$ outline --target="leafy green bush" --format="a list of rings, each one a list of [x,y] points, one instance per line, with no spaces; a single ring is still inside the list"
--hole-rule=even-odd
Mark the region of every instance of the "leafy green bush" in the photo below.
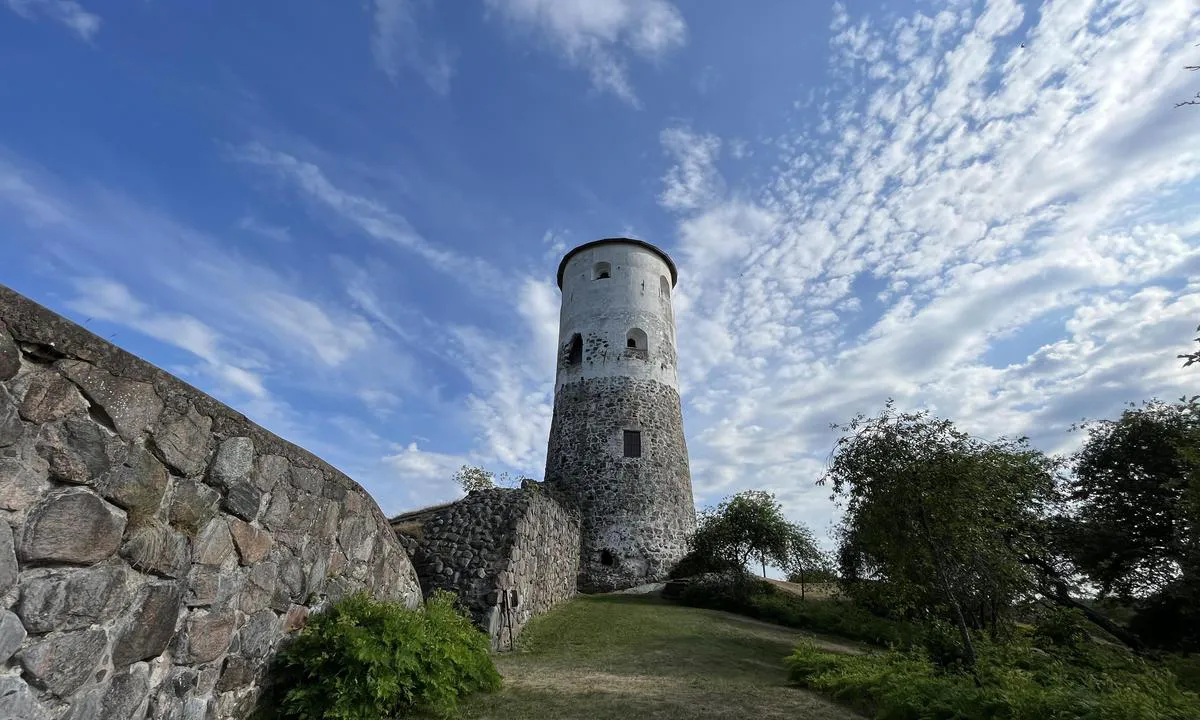
[[[350,595],[311,619],[297,637],[280,651],[273,664],[268,690],[260,707],[260,718],[360,720],[395,717],[416,710],[445,715],[454,712],[460,697],[473,691],[498,689],[501,680],[491,660],[489,640],[456,608],[454,595],[439,591],[428,600],[423,610],[411,610],[398,603],[377,602],[365,594]]]
[[[740,579],[723,576],[691,583],[684,589],[679,599],[682,604],[734,612],[777,624],[845,637],[882,646],[910,647],[921,641],[921,631],[916,625],[877,616],[848,602],[823,599],[804,599],[779,589],[769,583],[747,576]]]
[[[802,685],[827,694],[867,714],[890,720],[1045,720],[1182,720],[1200,717],[1200,696],[1180,689],[1171,672],[1138,659],[1116,648],[1079,648],[1064,655],[1045,651],[1028,643],[1012,642],[1000,645],[981,642],[976,670],[979,682],[967,673],[938,667],[923,650],[893,651],[870,655],[838,655],[803,643],[788,660],[792,679]]]

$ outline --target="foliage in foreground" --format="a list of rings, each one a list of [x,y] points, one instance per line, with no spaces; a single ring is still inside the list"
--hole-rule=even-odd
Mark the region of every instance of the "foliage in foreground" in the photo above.
[[[775,624],[848,638],[881,646],[910,647],[920,641],[920,631],[915,625],[877,616],[853,604],[837,600],[804,599],[780,590],[769,583],[747,576],[724,575],[692,582],[683,590],[678,602],[686,605],[737,613]]]
[[[415,710],[444,714],[454,712],[461,697],[474,691],[498,689],[501,680],[491,660],[489,640],[456,608],[454,595],[440,591],[431,597],[423,610],[410,610],[397,603],[378,602],[363,594],[350,595],[312,618],[300,634],[278,654],[272,668],[271,685],[261,705],[263,718],[362,720],[401,716]]]
[[[801,685],[829,695],[875,717],[891,720],[1044,720],[1182,720],[1200,717],[1200,696],[1180,689],[1169,670],[1153,666],[1117,648],[1046,648],[1027,640],[999,645],[981,641],[973,676],[956,667],[940,668],[923,651],[892,651],[870,655],[843,655],[823,651],[810,644],[802,644],[788,660],[792,679]]]

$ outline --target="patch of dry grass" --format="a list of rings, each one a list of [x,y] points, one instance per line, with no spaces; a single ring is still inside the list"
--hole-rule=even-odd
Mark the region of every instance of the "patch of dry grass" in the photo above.
[[[840,598],[840,592],[837,583],[809,583],[802,586],[797,583],[767,578],[768,582],[785,591],[809,599],[835,599]]]
[[[605,595],[580,597],[531,622],[518,642],[518,651],[496,657],[496,665],[505,679],[501,692],[471,697],[464,705],[463,717],[495,720],[553,718],[634,718],[638,720],[669,720],[677,718],[758,718],[842,720],[859,716],[816,695],[788,685],[784,659],[804,635],[795,631],[716,611],[678,606],[650,596]],[[829,642],[830,649],[855,650]]]

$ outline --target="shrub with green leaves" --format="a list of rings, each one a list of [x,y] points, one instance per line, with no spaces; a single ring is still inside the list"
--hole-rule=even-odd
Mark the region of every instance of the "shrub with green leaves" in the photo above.
[[[1029,643],[1015,642],[997,644],[981,642],[975,671],[978,679],[956,667],[939,667],[924,650],[897,651],[868,655],[839,655],[803,643],[788,660],[792,681],[828,695],[869,715],[890,720],[1044,720],[1182,720],[1200,717],[1200,697],[1180,688],[1172,672],[1132,656],[1119,648],[1098,646],[1050,652]]]
[[[489,641],[456,606],[452,593],[436,592],[421,610],[406,609],[402,604],[376,601],[363,593],[347,597],[312,618],[296,638],[282,649],[272,665],[269,688],[260,705],[259,717],[304,720],[362,720],[397,717],[415,711],[446,715],[456,710],[459,698],[471,692],[498,689],[501,680],[491,659]]]

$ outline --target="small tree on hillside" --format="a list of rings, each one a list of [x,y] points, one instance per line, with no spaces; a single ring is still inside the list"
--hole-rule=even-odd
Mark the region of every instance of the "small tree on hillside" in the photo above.
[[[451,476],[453,481],[462,488],[463,492],[468,493],[480,490],[486,490],[498,487],[507,487],[511,488],[520,487],[528,478],[521,476],[515,477],[506,472],[498,474],[480,467],[465,464]]]
[[[824,583],[836,579],[829,556],[818,547],[813,531],[805,526],[798,524],[791,524],[787,562],[783,564],[787,580],[801,586],[801,598],[805,597],[807,585],[813,583]]]
[[[482,468],[464,464],[452,477],[455,483],[466,493],[494,488],[496,486],[493,473]]]
[[[757,490],[748,490],[737,494],[719,504],[717,512],[724,527],[724,537],[728,550],[740,565],[746,566],[752,558],[760,562],[764,578],[768,560],[782,564],[786,563],[789,555],[792,528],[782,513],[782,508],[771,493]]]
[[[765,578],[767,563],[787,570],[795,566],[813,567],[819,551],[809,529],[786,520],[780,505],[770,492],[747,490],[725,499],[714,508],[706,509],[699,514],[697,531],[693,537],[691,551],[679,568],[684,572],[702,572],[735,568],[746,570],[751,561],[757,561]]]

